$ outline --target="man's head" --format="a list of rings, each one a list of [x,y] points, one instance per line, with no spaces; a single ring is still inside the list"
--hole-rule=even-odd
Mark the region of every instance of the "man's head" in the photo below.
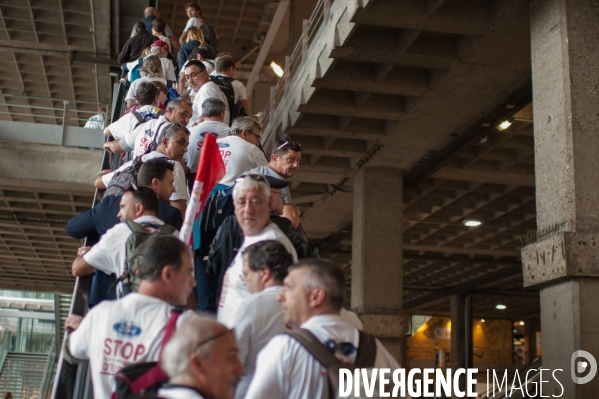
[[[211,54],[209,50],[202,45],[202,46],[196,48],[194,51],[196,51],[195,58],[197,60],[211,60]]]
[[[117,216],[121,222],[128,220],[134,220],[142,216],[149,215],[156,216],[158,209],[158,196],[151,188],[143,186],[137,189],[129,188],[121,198],[119,212]]]
[[[140,106],[151,105],[157,106],[159,103],[160,92],[158,88],[150,82],[142,82],[138,87],[135,97],[136,101]]]
[[[211,60],[214,59],[215,51],[214,47],[207,43],[204,43],[198,47],[208,52],[207,53],[207,59]]]
[[[204,120],[218,121],[223,122],[226,109],[226,105],[222,100],[214,98],[207,98],[202,104],[202,115],[204,118]]]
[[[270,187],[264,176],[257,174],[250,174],[239,178],[236,182],[233,191],[233,198],[236,218],[242,229],[245,236],[252,236],[261,232],[270,222],[268,206],[270,193]]]
[[[187,14],[188,18],[197,17],[201,17],[202,13],[200,7],[197,3],[193,2],[189,3],[185,5],[185,10]]]
[[[171,195],[175,192],[174,181],[174,164],[165,159],[157,158],[143,163],[139,170],[137,177],[137,182],[139,187],[147,187],[153,190],[161,201],[168,202]]]
[[[166,22],[161,18],[155,18],[152,22],[152,28],[154,32],[158,33],[163,34],[166,28]]]
[[[160,138],[160,144],[157,149],[157,151],[163,153],[173,160],[178,161],[182,161],[187,149],[189,142],[190,131],[185,127],[177,124],[172,124],[167,126],[164,126],[158,136]]]
[[[190,60],[187,64],[184,71],[185,75],[184,76],[191,88],[196,91],[200,89],[203,85],[209,81],[209,77],[204,64],[200,61],[196,60]]]
[[[159,56],[161,58],[166,58],[168,55],[168,44],[161,40],[155,40],[151,46],[151,50],[152,54]]]
[[[301,145],[293,140],[286,139],[276,141],[271,157],[270,166],[280,175],[286,178],[291,178],[296,174],[299,168],[301,160]]]
[[[144,11],[144,16],[146,17],[151,16],[153,15],[157,17],[160,15],[158,11],[157,11],[155,7],[153,7],[149,6],[151,7],[146,7]],[[158,13],[158,15],[154,15],[157,13]]]
[[[156,237],[144,254],[138,270],[141,281],[139,292],[144,293],[153,292],[169,303],[176,306],[185,306],[188,298],[196,284],[192,256],[188,246],[173,236]]]
[[[246,141],[252,144],[256,145],[260,142],[262,131],[260,124],[254,119],[248,116],[241,116],[234,120],[231,126],[231,134],[236,135],[242,138]]]
[[[107,112],[107,108],[104,106],[100,106],[99,108],[99,112],[101,113],[105,113]]]
[[[235,77],[235,63],[232,57],[224,55],[218,58],[218,59],[215,63],[215,68],[217,73],[231,77]]]
[[[141,32],[146,32],[147,30],[146,26],[142,21],[135,23],[134,28],[134,30],[136,33],[137,34]]]
[[[313,316],[320,314],[338,314],[342,307],[345,285],[344,275],[341,269],[332,261],[316,259],[304,259],[290,267],[288,274],[284,281],[284,287],[277,299],[282,302],[284,315],[286,323],[295,326],[299,326]]]
[[[238,357],[238,347],[233,332],[221,324],[209,318],[197,315],[193,315],[185,320],[178,328],[165,347],[160,364],[169,376],[171,384],[193,387],[202,393],[204,398],[219,399],[230,399],[234,397],[235,387],[243,371],[243,367]]]
[[[171,123],[179,124],[185,126],[189,123],[189,120],[193,113],[192,108],[192,104],[188,101],[180,97],[176,97],[178,98],[173,99],[168,102],[166,111],[164,115],[167,120]]]
[[[262,291],[269,286],[282,285],[283,281],[287,274],[288,267],[293,263],[293,257],[279,241],[273,240],[269,240],[256,243],[246,248],[243,253],[243,267],[244,283],[252,294]]]

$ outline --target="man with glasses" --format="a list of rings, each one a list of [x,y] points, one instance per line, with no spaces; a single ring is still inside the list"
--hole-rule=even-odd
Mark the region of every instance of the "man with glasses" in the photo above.
[[[230,125],[230,112],[226,96],[215,83],[210,81],[205,65],[200,61],[194,60],[190,60],[185,67],[185,79],[192,90],[195,94],[193,102],[193,114],[188,125],[188,129],[199,123],[202,112],[202,105],[207,98],[216,98],[224,102],[226,106],[223,123]]]
[[[301,145],[298,143],[289,139],[276,140],[269,164],[266,166],[260,166],[248,171],[248,173],[257,173],[273,177],[281,180],[292,178],[298,172],[301,160]],[[288,219],[293,223],[294,228],[297,228],[300,222],[299,217],[299,213],[296,207],[292,205],[291,194],[288,186],[283,191],[283,198],[285,202],[284,210],[282,215]]]
[[[224,275],[217,311],[218,320],[231,328],[238,316],[239,309],[244,301],[251,294],[241,278],[243,271],[243,250],[254,243],[267,240],[275,240],[281,243],[291,255],[294,262],[297,261],[297,254],[293,246],[285,234],[270,220],[269,209],[270,186],[264,176],[255,174],[256,175],[247,175],[237,181],[233,189],[233,198],[236,218],[241,227],[244,237],[242,246]]]
[[[232,399],[235,391],[235,387],[244,370],[238,356],[238,349],[233,332],[221,324],[205,317],[194,315],[181,324],[164,349],[161,362],[162,367],[170,377],[169,383],[158,391],[158,397],[166,399]]]

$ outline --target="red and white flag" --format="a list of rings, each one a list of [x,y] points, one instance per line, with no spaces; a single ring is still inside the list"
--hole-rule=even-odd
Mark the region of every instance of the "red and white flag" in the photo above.
[[[190,199],[186,210],[185,219],[180,234],[180,240],[193,246],[193,227],[196,220],[199,216],[211,191],[226,174],[225,166],[222,160],[215,136],[207,133],[202,149],[198,167]]]

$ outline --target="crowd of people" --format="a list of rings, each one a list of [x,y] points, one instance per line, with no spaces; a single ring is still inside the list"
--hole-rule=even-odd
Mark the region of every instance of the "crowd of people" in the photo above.
[[[201,17],[201,8],[194,2],[185,6],[189,20],[178,40],[155,8],[147,7],[144,19],[135,24],[132,35],[119,56],[130,84],[127,99],[127,113],[104,129],[103,134],[111,139],[103,148],[116,156],[129,152],[133,159],[116,170],[102,170],[94,184],[105,192],[101,201],[92,209],[71,219],[66,226],[68,234],[77,239],[87,238],[87,245],[79,248],[71,269],[74,276],[94,275],[89,301],[90,311],[83,317],[70,315],[64,326],[70,331],[63,351],[68,362],[89,361],[95,399],[108,398],[116,391],[115,376],[132,364],[156,361],[168,377],[155,395],[166,399],[189,398],[221,399],[234,398],[327,398],[331,390],[324,365],[296,334],[306,334],[348,368],[361,359],[365,339],[372,339],[369,367],[399,368],[397,362],[379,341],[361,332],[362,326],[356,314],[344,309],[345,278],[341,269],[331,261],[320,259],[318,249],[310,243],[302,229],[299,208],[293,205],[288,181],[300,170],[302,145],[289,139],[278,139],[267,155],[261,144],[262,126],[249,115],[245,86],[235,78],[235,62],[229,53],[216,53],[217,34]],[[178,239],[190,198],[190,190],[206,136],[214,135],[226,172],[211,192],[194,228],[193,245]],[[187,309],[173,318],[173,308]]]

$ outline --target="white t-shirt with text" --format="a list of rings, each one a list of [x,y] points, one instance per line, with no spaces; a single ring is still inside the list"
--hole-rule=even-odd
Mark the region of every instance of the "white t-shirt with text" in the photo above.
[[[232,263],[227,270],[224,275],[221,293],[218,306],[217,319],[228,327],[233,328],[238,317],[238,312],[244,301],[251,295],[242,280],[243,259],[242,254],[244,249],[253,244],[261,241],[272,240],[280,241],[292,256],[294,263],[298,260],[296,251],[288,238],[274,223],[270,223],[259,233],[253,236],[246,236],[242,245]]]
[[[104,301],[92,308],[84,318],[79,326],[70,336],[68,350],[73,357],[83,360],[89,359],[95,398],[109,398],[116,387],[114,377],[121,368],[134,363],[157,361],[162,341],[171,312],[172,306],[160,299],[137,293],[132,293],[121,299],[114,301]],[[192,312],[179,316],[178,325]]]
[[[223,138],[229,136],[230,132],[230,127],[222,122],[214,121],[205,121],[190,129],[190,136],[188,150],[186,154],[187,160],[187,165],[193,172],[197,171],[199,160],[199,158],[206,134],[212,133],[217,138]]]
[[[116,121],[110,124],[108,128],[115,140],[119,140],[131,134],[140,123],[134,114],[131,112],[124,115]],[[150,114],[151,115],[157,116],[161,110],[153,105],[146,105],[135,111],[143,117]]]
[[[205,100],[209,98],[215,98],[224,102],[226,107],[223,123],[229,125],[230,116],[230,112],[226,96],[214,82],[208,82],[201,86],[201,87],[195,96],[193,101],[192,108],[193,114],[187,126],[190,129],[195,123],[199,123],[200,117],[202,113],[202,105]]]
[[[219,183],[230,187],[234,184],[237,177],[251,169],[260,166],[267,166],[268,162],[264,154],[257,146],[246,141],[237,135],[232,135],[224,138],[217,139],[218,147],[226,169],[226,173]]]

